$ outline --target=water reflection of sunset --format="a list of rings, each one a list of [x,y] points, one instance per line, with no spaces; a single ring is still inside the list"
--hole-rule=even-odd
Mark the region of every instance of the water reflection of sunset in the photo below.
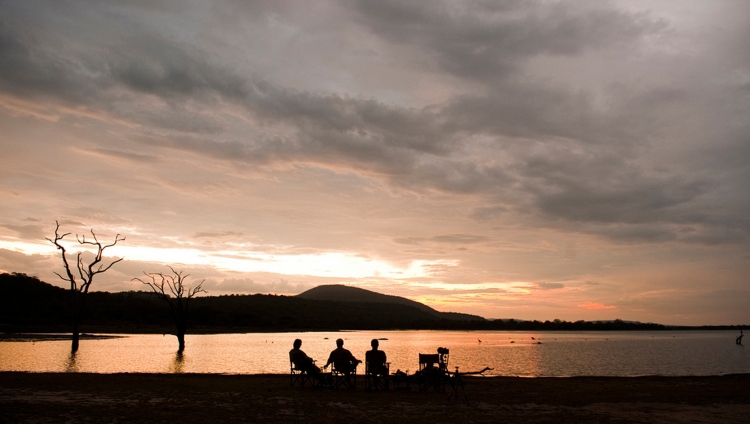
[[[186,353],[176,357],[174,337],[169,335],[128,335],[121,338],[82,340],[80,351],[71,359],[68,341],[16,342],[0,341],[0,371],[112,373],[125,372],[168,373],[230,373],[245,374],[276,373],[285,374],[289,372],[289,351],[295,338],[303,339],[302,350],[322,365],[335,347],[335,340],[343,337],[347,349],[362,360],[373,338],[380,338],[380,348],[386,352],[393,373],[398,369],[412,373],[418,370],[418,353],[435,353],[439,346],[450,350],[448,366],[452,372],[457,366],[461,372],[477,371],[485,367],[493,368],[487,375],[522,376],[526,377],[543,376],[605,375],[629,376],[638,375],[712,375],[750,372],[750,352],[731,343],[733,332],[711,331],[608,332],[418,331],[348,331],[344,332],[319,332],[186,335]]]

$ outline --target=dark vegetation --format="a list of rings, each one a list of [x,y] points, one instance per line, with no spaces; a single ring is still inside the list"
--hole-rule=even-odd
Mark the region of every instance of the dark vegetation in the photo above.
[[[268,331],[404,329],[479,330],[652,330],[675,329],[734,329],[738,326],[692,327],[671,327],[618,320],[597,322],[490,320],[463,314],[447,314],[406,304],[394,303],[311,299],[304,296],[282,296],[257,294],[195,297],[192,301],[188,324],[191,332],[202,333]],[[0,289],[4,295],[0,299],[0,332],[67,332],[70,327],[69,292],[24,274],[0,274]],[[174,321],[168,308],[152,293],[142,291],[117,293],[89,292],[83,330],[88,332],[169,333],[174,332]]]

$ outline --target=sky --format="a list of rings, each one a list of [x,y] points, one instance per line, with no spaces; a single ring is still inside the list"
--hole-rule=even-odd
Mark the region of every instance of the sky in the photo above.
[[[126,240],[106,250],[105,258],[125,258],[95,280],[91,290],[116,291],[148,289],[133,278],[174,267],[189,274],[188,285],[203,281],[209,295],[264,293],[292,295],[322,284],[344,284],[420,301],[439,310],[470,313],[489,318],[588,320],[619,319],[682,325],[750,324],[750,1],[593,1],[335,1],[68,1],[0,1],[0,272],[22,272],[64,287],[62,261],[50,239],[58,222],[72,253],[78,248],[73,236],[94,234],[108,244],[120,233]]]

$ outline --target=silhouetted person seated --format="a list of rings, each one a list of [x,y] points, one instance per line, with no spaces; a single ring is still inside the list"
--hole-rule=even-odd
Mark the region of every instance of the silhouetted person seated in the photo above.
[[[305,372],[314,376],[320,380],[320,369],[314,364],[314,360],[308,356],[300,348],[303,342],[299,339],[295,339],[293,343],[293,349],[289,353],[290,359],[296,369]]]
[[[333,364],[336,370],[348,376],[353,371],[355,371],[357,364],[361,363],[362,361],[355,358],[348,349],[343,348],[344,340],[339,338],[336,341],[337,348],[330,353],[328,360],[324,367],[325,369],[331,364]]]
[[[372,350],[366,352],[366,361],[368,368],[369,372],[376,374],[387,375],[388,370],[386,365],[387,359],[386,355],[384,351],[378,350],[379,342],[376,338],[371,341]]]
[[[387,364],[387,358],[384,351],[378,350],[379,342],[376,338],[371,341],[372,350],[366,352],[366,368],[368,373],[380,376],[384,379],[384,389],[388,391],[389,385],[388,376],[389,372]]]

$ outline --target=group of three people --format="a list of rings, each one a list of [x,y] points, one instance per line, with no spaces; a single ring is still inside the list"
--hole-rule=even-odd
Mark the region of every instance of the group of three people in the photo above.
[[[344,341],[340,338],[336,340],[337,348],[330,353],[327,363],[322,367],[325,369],[332,364],[337,371],[347,375],[356,369],[356,366],[362,362],[353,356],[351,352],[343,347]],[[293,349],[289,352],[290,358],[296,369],[312,374],[317,374],[322,370],[315,365],[315,361],[301,350],[302,341],[299,339],[295,339],[293,345]],[[371,341],[372,350],[366,352],[366,358],[369,368],[369,372],[377,374],[387,373],[386,362],[387,361],[385,351],[378,350],[379,344],[377,338]]]

